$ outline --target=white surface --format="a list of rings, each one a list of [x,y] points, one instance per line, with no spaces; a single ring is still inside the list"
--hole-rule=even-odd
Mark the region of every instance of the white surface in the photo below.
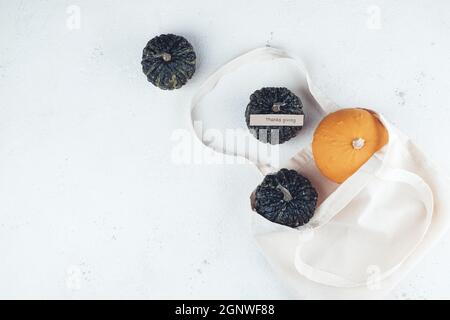
[[[248,195],[260,180],[257,171],[248,165],[177,165],[171,162],[173,130],[188,127],[187,112],[189,98],[206,76],[229,59],[252,48],[269,44],[303,55],[316,84],[329,96],[341,105],[372,107],[380,111],[406,133],[446,171],[450,172],[449,134],[450,4],[446,1],[339,1],[153,1],[0,1],[0,298],[291,298],[289,291],[281,285],[258,251],[248,231]],[[151,37],[166,31],[183,35],[193,43],[198,55],[198,71],[188,85],[175,92],[160,91],[147,83],[140,66],[142,48]],[[450,298],[450,238],[448,234],[392,294],[391,298]],[[75,30],[70,22],[75,7],[80,9],[80,28]]]

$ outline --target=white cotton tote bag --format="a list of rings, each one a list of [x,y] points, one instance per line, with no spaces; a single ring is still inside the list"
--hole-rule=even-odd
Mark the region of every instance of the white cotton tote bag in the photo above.
[[[450,221],[450,181],[431,164],[426,157],[410,140],[381,115],[377,115],[389,132],[389,143],[378,152],[354,174],[343,183],[339,185],[325,178],[316,167],[312,155],[311,146],[304,147],[291,159],[286,167],[297,171],[309,179],[319,194],[318,206],[313,217],[308,224],[294,229],[270,222],[249,208],[253,223],[253,231],[257,242],[267,260],[280,277],[292,289],[298,298],[315,299],[377,299],[385,297],[389,292],[438,240],[445,233]],[[253,50],[232,60],[209,77],[193,98],[191,104],[191,123],[195,118],[195,109],[202,98],[210,92],[224,75],[229,74],[243,65],[278,59],[287,59],[295,62],[300,71],[305,75],[309,90],[323,116],[340,108],[314,87],[303,63],[280,50],[268,47]],[[210,142],[206,143],[200,133],[192,126],[195,136],[208,147],[218,152],[244,157],[254,162],[250,155],[241,155]],[[266,164],[254,163],[263,175],[279,169]]]

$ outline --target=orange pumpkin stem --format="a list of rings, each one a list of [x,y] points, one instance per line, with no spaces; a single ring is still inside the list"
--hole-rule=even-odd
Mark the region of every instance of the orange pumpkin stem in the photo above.
[[[357,150],[359,150],[363,148],[365,144],[365,140],[362,138],[357,138],[352,141],[352,147]]]

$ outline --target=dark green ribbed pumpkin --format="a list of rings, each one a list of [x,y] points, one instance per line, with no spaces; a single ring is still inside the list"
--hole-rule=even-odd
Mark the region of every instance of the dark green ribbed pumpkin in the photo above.
[[[303,105],[299,97],[298,97],[288,89],[284,87],[266,87],[255,91],[250,97],[250,101],[247,106],[245,113],[246,123],[252,134],[259,140],[265,143],[277,144],[281,144],[296,136],[303,126],[254,126],[250,125],[250,116],[260,114],[283,115],[289,114],[294,115],[304,115],[303,109]]]
[[[196,55],[192,45],[183,37],[172,34],[163,34],[151,39],[147,44],[143,51],[142,64],[143,71],[149,82],[164,90],[171,90],[181,88],[192,77],[195,72],[196,66]]]
[[[294,228],[307,224],[314,214],[316,207],[318,196],[317,192],[309,180],[295,171],[282,168],[277,172],[265,176],[262,183],[258,186],[255,192],[255,197],[254,208],[257,213],[269,220],[273,222]]]

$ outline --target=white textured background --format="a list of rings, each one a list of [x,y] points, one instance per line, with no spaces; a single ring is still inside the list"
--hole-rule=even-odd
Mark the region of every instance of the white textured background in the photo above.
[[[258,173],[249,165],[176,165],[171,161],[172,133],[176,128],[187,128],[188,99],[204,78],[229,59],[252,48],[268,44],[303,55],[317,85],[330,97],[341,105],[368,106],[378,110],[410,136],[446,171],[450,173],[450,3],[446,1],[245,1],[118,1],[14,1],[0,0],[0,298],[291,298],[290,293],[277,279],[258,251],[250,234],[247,217],[249,192],[261,181]],[[198,71],[188,85],[175,92],[160,91],[147,83],[140,66],[142,48],[152,36],[168,32],[183,35],[193,43],[198,55]],[[426,257],[392,294],[391,298],[450,298],[450,238],[449,234]],[[72,17],[80,9],[80,26],[74,28]]]

